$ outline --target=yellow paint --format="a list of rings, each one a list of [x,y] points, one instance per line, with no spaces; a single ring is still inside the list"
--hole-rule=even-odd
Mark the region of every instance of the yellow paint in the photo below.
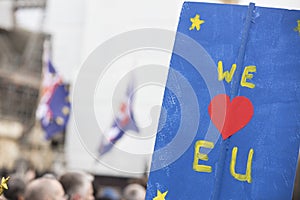
[[[298,32],[300,36],[300,20],[297,20],[298,25],[296,26],[298,27],[294,28],[294,31]]]
[[[251,79],[253,78],[253,74],[248,74],[251,72],[256,72],[256,66],[246,66],[242,75],[241,84],[241,86],[250,88],[254,88],[255,86],[255,84],[247,82],[247,79]]]
[[[236,179],[240,181],[248,181],[246,182],[251,183],[252,179],[251,176],[252,164],[252,160],[254,152],[255,151],[251,148],[248,155],[248,159],[247,163],[246,174],[239,174],[235,172],[236,159],[238,148],[236,147],[234,147],[232,151],[232,155],[230,165],[230,172],[232,176]]]
[[[198,152],[197,155],[198,159],[201,160],[208,161],[208,157],[207,154],[203,154]]]
[[[167,196],[168,191],[167,191],[163,193],[161,193],[158,189],[157,191],[157,196],[152,199],[155,200],[165,200],[166,194]]]
[[[222,61],[219,61],[218,64],[218,80],[221,81],[225,78],[226,82],[229,83],[232,79],[233,76],[236,69],[236,64],[232,64],[232,66],[230,72],[227,71],[223,72],[223,65]]]
[[[192,23],[192,24],[189,29],[190,30],[194,30],[196,28],[197,31],[199,31],[201,27],[199,26],[205,22],[205,21],[200,19],[200,15],[198,14],[196,14],[194,18],[190,18],[190,20]]]
[[[2,195],[5,189],[6,191],[8,188],[7,183],[10,178],[9,176],[6,178],[2,177],[0,188],[0,195]]]
[[[200,160],[208,161],[208,157],[207,154],[203,154],[199,152],[201,147],[206,148],[213,149],[214,147],[214,143],[208,141],[202,140],[200,140],[195,143],[194,159],[193,164],[193,170],[197,171],[198,172],[205,172],[209,173],[213,171],[212,170],[211,166],[205,165],[199,165],[198,162]]]

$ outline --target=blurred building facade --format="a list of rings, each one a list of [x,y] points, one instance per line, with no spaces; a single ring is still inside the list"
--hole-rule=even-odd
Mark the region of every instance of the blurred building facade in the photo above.
[[[40,87],[42,80],[43,52],[44,41],[50,39],[50,35],[40,32],[34,32],[22,29],[18,27],[15,15],[18,10],[25,9],[33,9],[38,8],[44,10],[46,6],[46,0],[13,0],[9,1],[4,1],[0,3],[0,10],[7,10],[6,15],[2,19],[7,22],[4,25],[0,24],[0,111],[0,168],[12,171],[18,169],[21,171],[30,166],[39,171],[43,171],[50,170],[53,162],[53,153],[51,149],[50,142],[45,141],[44,134],[35,119],[35,113],[39,98]],[[20,161],[24,161],[25,165],[19,165]],[[23,166],[24,169],[19,168]]]

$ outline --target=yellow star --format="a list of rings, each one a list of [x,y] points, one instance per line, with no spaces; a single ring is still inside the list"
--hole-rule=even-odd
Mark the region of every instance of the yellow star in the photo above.
[[[295,29],[294,27],[294,31],[297,31],[299,34],[300,36],[300,20],[297,20],[298,25]]]
[[[64,119],[62,117],[58,116],[55,120],[58,125],[62,126],[64,123]]]
[[[153,200],[165,200],[166,194],[167,196],[168,191],[167,191],[163,193],[161,193],[158,189],[157,191],[157,195],[154,199],[153,197]]]
[[[3,176],[2,178],[0,188],[0,194],[1,196],[6,188],[7,191],[8,188],[7,183],[10,178],[11,177],[4,178]]]
[[[204,23],[205,21],[200,19],[200,15],[199,14],[195,14],[197,15],[193,18],[190,18],[190,20],[192,23],[192,24],[189,29],[190,30],[194,30],[196,28],[198,32],[200,29],[200,25]]]
[[[69,114],[70,113],[70,109],[66,106],[65,105],[62,109],[62,112],[65,116]]]

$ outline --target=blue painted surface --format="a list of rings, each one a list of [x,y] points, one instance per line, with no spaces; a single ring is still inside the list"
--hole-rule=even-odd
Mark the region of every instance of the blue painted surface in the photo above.
[[[153,199],[156,195],[158,190],[162,192],[169,191],[164,199],[181,200],[208,199],[291,199],[298,155],[300,136],[300,35],[294,30],[300,17],[300,11],[254,7],[245,50],[241,71],[247,65],[255,65],[257,70],[252,79],[247,81],[255,84],[255,88],[252,89],[224,81],[218,81],[216,66],[219,60],[223,61],[224,71],[230,70],[232,64],[238,62],[238,57],[242,43],[242,35],[247,17],[248,6],[226,5],[188,2],[183,5],[177,32],[189,36],[205,49],[207,53],[195,54],[195,49],[178,34],[174,46],[174,52],[183,50],[200,62],[207,63],[204,59],[212,59],[215,65],[195,65],[187,58],[173,53],[163,102],[163,107],[167,114],[162,111],[152,161],[152,170],[149,178],[146,199]],[[254,106],[254,115],[248,124],[227,140],[223,141],[217,129],[212,125],[207,110],[209,104],[214,95],[225,93],[230,96],[233,86],[238,86],[236,95],[248,97]],[[214,142],[215,146],[212,150],[204,149],[209,157],[209,161],[199,161],[199,164],[212,166],[212,173],[197,172],[193,170],[194,146],[197,140],[205,140]],[[238,147],[236,173],[245,173],[249,149],[254,148],[254,153],[252,164],[252,183],[242,182],[233,178],[229,170],[232,147]],[[199,31],[195,30],[189,30],[191,23],[190,19],[196,15],[200,13],[200,18],[205,20]],[[174,141],[177,135],[186,135],[193,140],[188,141],[182,140],[187,146],[186,150]],[[174,156],[177,152],[181,152],[180,156],[174,161],[157,168],[157,163],[163,163],[168,158]],[[224,85],[224,91],[216,84],[207,85],[207,78],[220,83]],[[182,83],[182,79],[177,78],[179,73],[193,90],[188,90]],[[198,105],[190,104],[186,97],[196,98]],[[195,125],[199,128],[194,132],[185,132],[189,127]],[[221,157],[224,153],[224,166],[220,170]],[[204,70],[211,70],[213,73],[207,77]],[[199,119],[195,119],[193,112],[199,113]],[[165,151],[158,151],[168,146],[172,146]]]

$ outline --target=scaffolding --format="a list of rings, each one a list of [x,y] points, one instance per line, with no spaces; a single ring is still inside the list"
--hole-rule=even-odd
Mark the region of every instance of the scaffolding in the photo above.
[[[35,113],[39,99],[40,87],[42,80],[43,52],[44,41],[51,39],[50,35],[43,33],[42,30],[44,18],[44,13],[43,14],[39,24],[40,30],[36,32],[22,29],[18,25],[16,17],[16,13],[25,9],[41,9],[45,13],[46,7],[46,0],[12,0],[13,6],[11,13],[14,19],[13,28],[9,30],[4,29],[0,29],[0,150],[2,153],[0,160],[0,168],[10,169],[15,168],[15,161],[25,158],[31,162],[33,158],[38,162],[45,164],[37,166],[41,170],[45,170],[47,162],[45,159],[42,163],[40,157],[47,157],[52,158],[49,154],[49,142],[38,142],[43,140],[43,136],[41,130],[36,127]]]

